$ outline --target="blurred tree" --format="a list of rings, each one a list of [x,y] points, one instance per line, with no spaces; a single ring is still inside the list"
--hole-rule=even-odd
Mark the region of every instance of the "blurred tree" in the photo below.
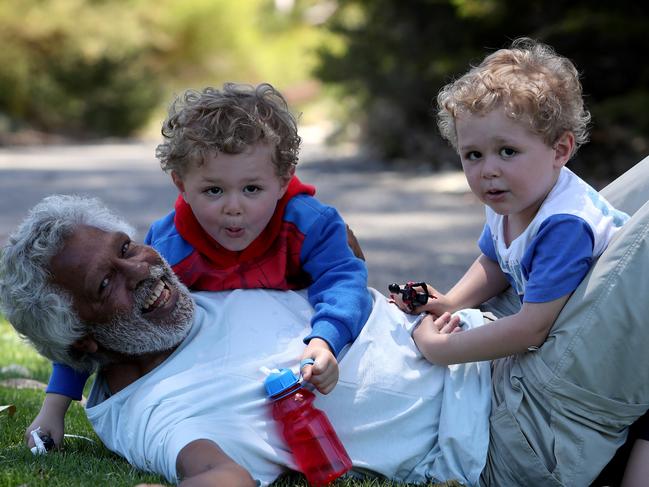
[[[138,23],[138,10],[143,2],[134,1],[112,2],[73,0],[55,0],[48,2],[36,0],[6,0],[0,4],[0,42],[3,47],[0,51],[0,108],[14,123],[27,124],[41,130],[80,135],[90,133],[125,135],[141,125],[158,99],[160,87],[146,58],[148,47],[145,32]]]
[[[646,62],[647,32],[649,25],[649,5],[628,0],[612,2],[585,0],[565,0],[520,2],[513,0],[410,0],[406,2],[387,0],[339,0],[337,10],[326,26],[339,37],[339,43],[319,49],[320,61],[315,74],[322,80],[340,86],[349,99],[349,104],[362,119],[366,144],[387,159],[405,158],[416,161],[425,161],[437,168],[457,163],[457,158],[438,137],[434,117],[434,97],[442,86],[482,59],[486,53],[507,46],[515,37],[528,36],[550,44],[560,53],[572,59],[580,69],[587,103],[593,114],[592,143],[585,146],[571,164],[582,167],[594,178],[607,179],[623,171],[649,152],[649,117],[646,109],[649,105],[649,66]]]
[[[235,81],[254,83],[268,81],[286,90],[308,79],[317,59],[313,50],[327,32],[308,22],[302,13],[314,4],[313,0],[290,1],[287,8],[278,8],[278,0],[248,0],[241,2],[216,0],[3,0],[0,5],[0,66],[0,122],[4,121],[4,130],[24,127],[76,136],[130,135],[147,122],[156,108],[171,99],[171,91]]]

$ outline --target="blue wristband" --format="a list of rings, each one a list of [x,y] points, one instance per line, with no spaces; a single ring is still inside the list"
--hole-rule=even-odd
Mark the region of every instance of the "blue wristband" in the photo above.
[[[304,366],[308,365],[312,365],[314,364],[314,360],[311,358],[305,358],[307,359],[303,359],[300,363],[300,372]]]

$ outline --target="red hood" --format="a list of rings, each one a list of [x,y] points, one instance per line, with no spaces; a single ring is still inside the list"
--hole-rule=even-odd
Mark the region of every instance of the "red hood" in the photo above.
[[[179,234],[201,254],[208,258],[217,268],[227,268],[238,263],[251,260],[265,253],[272,244],[278,234],[283,221],[284,211],[289,200],[299,194],[315,195],[315,187],[304,184],[294,175],[290,181],[286,192],[278,202],[273,216],[264,230],[248,247],[241,251],[229,251],[216,242],[201,226],[197,220],[190,206],[185,201],[180,194],[176,201],[174,222]]]

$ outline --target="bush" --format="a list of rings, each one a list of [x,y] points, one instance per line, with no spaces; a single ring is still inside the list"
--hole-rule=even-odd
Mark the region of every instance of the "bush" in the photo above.
[[[324,81],[340,86],[347,95],[354,98],[355,114],[363,120],[365,143],[387,159],[425,160],[433,167],[442,167],[458,158],[438,136],[434,118],[434,99],[441,86],[465,72],[470,64],[478,63],[486,53],[508,45],[515,37],[528,36],[550,44],[560,53],[572,59],[583,74],[583,82],[587,105],[594,115],[592,143],[583,148],[572,163],[597,177],[609,179],[622,172],[646,154],[648,148],[646,102],[649,95],[649,67],[645,62],[646,32],[649,27],[649,6],[628,0],[612,3],[583,0],[559,0],[552,2],[519,2],[512,0],[411,0],[405,3],[386,0],[339,0],[339,8],[327,25],[343,46],[321,48],[316,75]]]
[[[308,77],[315,60],[313,48],[320,40],[325,31],[310,24],[304,18],[312,1],[299,0],[288,11],[280,10],[272,0],[249,0],[242,2],[218,0],[5,0],[0,3],[0,66],[0,121],[6,121],[0,131],[26,127],[46,132],[77,136],[130,135],[145,124],[158,107],[172,98],[171,92],[234,81],[254,83],[268,80],[282,89],[298,86]]]
[[[0,40],[4,48],[0,51],[0,59],[3,69],[0,73],[0,111],[10,118],[14,126],[29,126],[43,131],[74,135],[128,135],[144,122],[158,102],[161,94],[161,85],[149,60],[150,46],[146,43],[138,8],[142,2],[91,2],[60,0],[45,2],[34,0],[10,0],[2,3],[0,10]]]

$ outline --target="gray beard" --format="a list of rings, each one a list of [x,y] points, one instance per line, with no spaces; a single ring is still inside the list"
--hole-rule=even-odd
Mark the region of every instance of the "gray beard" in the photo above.
[[[193,322],[194,304],[187,288],[180,282],[166,262],[161,265],[152,267],[150,278],[144,281],[135,292],[133,309],[128,313],[119,313],[107,325],[94,327],[93,334],[96,341],[105,348],[112,351],[131,356],[136,356],[156,352],[167,351],[178,345],[188,334]],[[170,288],[176,287],[180,293],[174,311],[162,321],[150,322],[142,312],[145,302],[151,291],[161,277],[164,277]]]

